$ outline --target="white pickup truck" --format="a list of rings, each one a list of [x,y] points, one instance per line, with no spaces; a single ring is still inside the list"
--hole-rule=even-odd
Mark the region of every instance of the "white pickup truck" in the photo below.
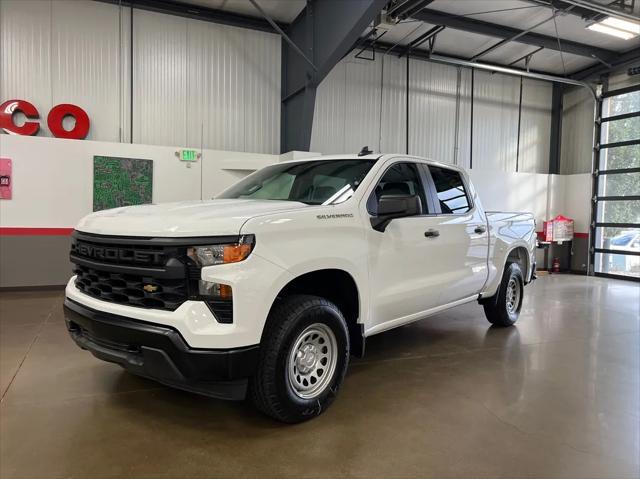
[[[365,338],[465,303],[479,300],[490,323],[509,327],[519,318],[525,285],[535,277],[535,223],[530,213],[486,213],[467,175],[462,169],[416,157],[370,154],[330,156],[274,164],[249,175],[212,200],[126,207],[89,214],[77,224],[70,255],[75,274],[66,286],[65,311],[67,329],[75,342],[101,359],[117,363],[133,373],[179,388],[219,398],[242,399],[249,396],[260,410],[282,422],[299,422],[317,416],[331,404],[343,380],[351,355],[364,355]]]

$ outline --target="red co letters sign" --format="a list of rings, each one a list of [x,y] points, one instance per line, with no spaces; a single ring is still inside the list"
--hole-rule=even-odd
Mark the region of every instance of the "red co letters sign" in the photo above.
[[[90,126],[90,121],[86,112],[81,108],[75,105],[69,104],[60,104],[53,107],[49,113],[47,119],[47,124],[52,134],[57,138],[76,139],[83,139],[87,136]],[[39,131],[40,125],[38,121],[27,121],[21,126],[16,125],[13,120],[13,115],[17,112],[23,113],[27,119],[34,120],[39,120],[39,113],[35,106],[27,101],[14,99],[6,101],[0,105],[0,127],[7,133],[21,135],[35,135]],[[71,116],[75,118],[75,127],[71,130],[66,130],[63,126],[63,121],[66,116]]]

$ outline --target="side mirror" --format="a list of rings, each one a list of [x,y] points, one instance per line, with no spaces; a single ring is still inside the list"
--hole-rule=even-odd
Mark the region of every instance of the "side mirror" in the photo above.
[[[387,226],[392,219],[418,215],[422,214],[422,205],[419,195],[383,195],[378,202],[378,211],[377,216],[371,218],[372,227],[377,231],[384,232]]]

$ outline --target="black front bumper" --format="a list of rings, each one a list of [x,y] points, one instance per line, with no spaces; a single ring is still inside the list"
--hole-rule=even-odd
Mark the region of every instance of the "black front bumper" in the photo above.
[[[178,331],[170,327],[148,323],[91,309],[65,298],[64,311],[67,328],[72,338],[78,346],[89,351],[97,358],[118,364],[135,374],[146,377],[167,385],[217,398],[239,400],[245,397],[249,378],[255,371],[258,359],[258,346],[233,349],[195,349],[188,346]]]

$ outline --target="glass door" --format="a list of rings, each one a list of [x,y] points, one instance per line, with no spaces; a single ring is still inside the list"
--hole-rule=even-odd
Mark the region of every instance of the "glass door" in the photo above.
[[[603,93],[601,101],[600,125],[596,125],[596,134],[600,134],[598,163],[595,173],[595,189],[590,256],[595,275],[612,276],[628,279],[640,280],[640,85],[634,87]]]

